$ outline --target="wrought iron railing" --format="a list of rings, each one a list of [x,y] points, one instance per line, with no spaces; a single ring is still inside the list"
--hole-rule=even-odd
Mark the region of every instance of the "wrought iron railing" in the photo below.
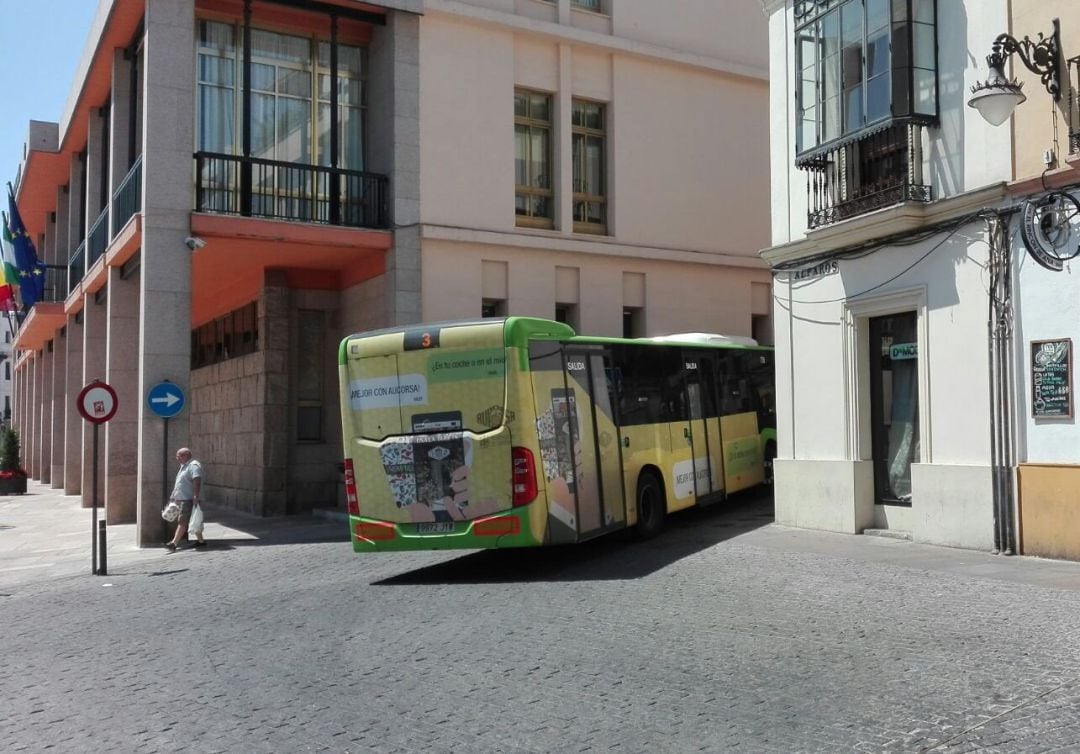
[[[85,274],[86,269],[85,258],[85,252],[86,242],[84,241],[78,247],[69,259],[68,270],[68,291],[73,290],[76,285],[81,282]]]
[[[388,224],[389,179],[379,174],[216,153],[198,152],[196,156],[196,211],[268,218],[354,227],[385,228]]]
[[[808,226],[811,230],[902,202],[929,202],[932,198],[932,188],[922,182],[922,127],[914,124],[897,124],[818,154],[797,165],[807,173],[808,209]]]
[[[114,237],[141,208],[141,187],[142,157],[140,154],[114,194],[112,200],[112,213],[110,237]]]
[[[1069,135],[1069,155],[1080,153],[1080,93],[1078,89],[1080,85],[1080,56],[1068,59],[1066,68],[1068,87]]]
[[[42,295],[39,301],[48,302],[64,302],[70,290],[68,278],[68,265],[47,265],[44,279]]]
[[[87,271],[103,255],[108,245],[109,236],[108,229],[109,208],[107,206],[99,215],[90,229],[85,242],[86,246],[86,267]]]

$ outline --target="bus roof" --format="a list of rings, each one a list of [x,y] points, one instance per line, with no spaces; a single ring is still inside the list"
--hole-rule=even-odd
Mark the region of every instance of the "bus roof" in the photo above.
[[[406,325],[351,334],[343,339],[339,348],[339,363],[345,364],[348,342],[357,339],[364,339],[418,330],[479,326],[502,327],[504,345],[511,347],[527,348],[528,342],[538,340],[566,341],[583,344],[631,344],[648,346],[683,345],[719,348],[743,348],[771,350],[771,347],[759,345],[754,339],[740,336],[726,336],[708,333],[684,333],[644,338],[627,338],[579,335],[567,324],[541,318],[512,316],[503,318],[485,318],[456,320]]]
[[[754,338],[743,336],[731,336],[713,333],[692,332],[690,333],[680,333],[654,337],[647,339],[654,342],[705,345],[738,345],[754,347],[760,345]]]

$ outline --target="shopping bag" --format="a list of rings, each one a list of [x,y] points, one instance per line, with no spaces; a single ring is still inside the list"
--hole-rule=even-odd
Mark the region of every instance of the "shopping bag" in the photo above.
[[[181,506],[175,501],[170,501],[163,510],[161,515],[164,520],[168,522],[173,522],[177,521],[181,513]]]
[[[204,520],[204,516],[200,505],[196,504],[194,507],[190,520],[188,529],[190,533],[197,534],[201,534],[203,530]]]

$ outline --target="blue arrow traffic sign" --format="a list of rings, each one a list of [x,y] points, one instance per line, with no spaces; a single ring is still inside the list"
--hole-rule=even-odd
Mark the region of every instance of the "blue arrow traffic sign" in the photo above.
[[[163,418],[172,418],[180,414],[186,404],[185,394],[180,387],[172,383],[165,381],[155,385],[147,392],[147,407],[155,414]]]

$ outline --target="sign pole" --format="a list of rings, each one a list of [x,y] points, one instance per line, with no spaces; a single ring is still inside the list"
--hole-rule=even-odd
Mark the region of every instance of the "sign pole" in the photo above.
[[[99,448],[98,442],[99,438],[99,424],[95,423],[93,430],[93,450],[92,485],[92,538],[98,534],[97,510],[98,506],[98,472],[99,458],[98,454]],[[106,575],[97,558],[98,550],[92,546],[94,561],[94,575]],[[106,539],[101,534],[101,549],[100,554],[101,562],[105,561],[104,545]]]
[[[168,470],[169,466],[168,462],[169,454],[169,418],[165,417],[163,420],[163,458],[162,481],[162,506],[168,500],[170,492],[168,488]]]
[[[163,419],[162,476],[162,507],[169,498],[171,491],[169,485],[169,459],[170,455],[169,434],[170,419],[179,415],[186,405],[186,395],[180,387],[166,379],[150,388],[146,396],[146,405],[150,412]]]
[[[92,551],[92,575],[98,575],[97,558],[97,483],[98,461],[98,424],[95,423],[93,427],[93,455],[92,478],[92,525],[91,529]]]
[[[76,400],[76,406],[83,419],[93,424],[93,453],[91,502],[92,506],[91,547],[92,560],[91,565],[92,575],[106,575],[106,552],[105,520],[103,518],[100,534],[97,520],[98,488],[99,425],[108,421],[115,415],[118,404],[116,393],[109,385],[99,380],[94,380],[81,390]],[[98,567],[98,541],[99,535],[101,544],[101,568]]]

